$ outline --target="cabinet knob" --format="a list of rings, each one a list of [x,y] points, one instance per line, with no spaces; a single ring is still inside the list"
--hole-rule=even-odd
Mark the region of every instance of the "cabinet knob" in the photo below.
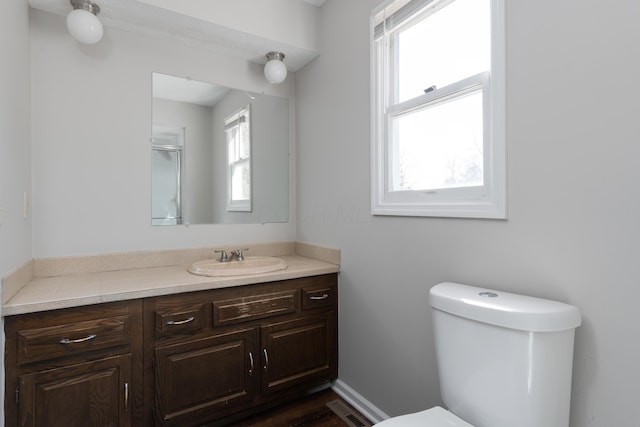
[[[263,370],[265,372],[267,372],[269,367],[269,359],[268,355],[267,350],[266,348],[263,348],[263,352],[265,364],[264,363]]]

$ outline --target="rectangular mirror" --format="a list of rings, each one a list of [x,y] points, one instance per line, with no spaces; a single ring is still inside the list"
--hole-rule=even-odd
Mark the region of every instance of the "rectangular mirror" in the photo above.
[[[151,147],[152,169],[152,205],[151,220],[153,225],[206,224],[227,224],[287,222],[289,210],[288,196],[289,182],[289,99],[276,96],[252,93],[247,91],[153,72],[152,128]]]

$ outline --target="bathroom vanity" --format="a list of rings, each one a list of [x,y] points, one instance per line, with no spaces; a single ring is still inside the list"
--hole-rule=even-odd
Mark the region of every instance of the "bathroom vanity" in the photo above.
[[[337,377],[337,266],[298,270],[294,270],[238,278],[233,280],[195,277],[183,293],[174,287],[154,290],[147,296],[79,306],[60,299],[61,308],[5,316],[6,351],[5,356],[5,404],[6,426],[68,426],[72,425],[121,426],[180,426],[223,425],[261,410],[297,397]],[[289,262],[301,259],[308,264],[308,259],[288,256]],[[9,303],[4,309],[22,311]]]

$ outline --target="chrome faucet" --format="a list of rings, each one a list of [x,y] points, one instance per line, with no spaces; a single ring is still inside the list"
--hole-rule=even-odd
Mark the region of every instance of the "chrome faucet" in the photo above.
[[[216,250],[213,252],[217,253],[221,253],[221,255],[219,261],[222,262],[228,262],[231,260],[228,256],[226,251],[224,250]]]
[[[235,257],[239,261],[243,261],[244,259],[243,251],[245,251],[249,250],[249,248],[246,248],[242,249],[236,249],[231,251],[231,257],[229,258],[233,259]]]

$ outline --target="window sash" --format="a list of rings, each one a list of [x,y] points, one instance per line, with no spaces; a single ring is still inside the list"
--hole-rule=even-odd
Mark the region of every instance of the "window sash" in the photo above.
[[[232,185],[230,189],[231,192],[230,197],[230,204],[246,204],[250,199],[250,185],[245,191],[244,184],[245,184],[241,177],[236,177],[236,173],[242,173],[250,168],[250,163],[249,159],[243,159],[230,163],[230,178],[233,182],[234,177],[241,180],[236,185]]]
[[[413,99],[388,108],[384,121],[384,131],[386,135],[383,142],[386,160],[382,172],[384,178],[382,198],[390,203],[397,203],[409,196],[414,199],[416,203],[436,203],[446,199],[461,200],[465,198],[474,199],[481,199],[487,196],[487,172],[490,165],[488,163],[490,130],[488,113],[489,73],[485,72],[448,86],[439,90],[427,93]],[[480,186],[469,186],[420,190],[390,190],[393,171],[392,163],[394,158],[395,146],[397,142],[394,138],[392,122],[397,117],[419,109],[431,107],[465,96],[478,90],[482,90],[483,102],[483,156],[484,184]]]
[[[466,80],[464,85],[450,85],[455,87],[443,88],[442,92],[432,97],[417,97],[424,102],[419,102],[415,99],[390,108],[385,119],[385,132],[387,136],[384,142],[386,149],[386,161],[384,170],[385,180],[384,197],[388,200],[394,200],[393,193],[409,194],[413,192],[429,195],[423,200],[435,200],[445,197],[457,197],[451,194],[468,194],[472,197],[481,196],[485,186],[485,180],[487,164],[487,155],[489,136],[487,123],[488,119],[487,102],[489,89],[488,82],[488,73],[483,73]],[[421,110],[441,106],[451,101],[459,100],[476,92],[481,92],[483,105],[482,110],[482,149],[483,185],[454,185],[446,187],[410,190],[392,190],[394,180],[398,172],[396,165],[399,165],[398,152],[401,141],[395,138],[393,122],[397,119]],[[465,193],[464,188],[474,188]]]

